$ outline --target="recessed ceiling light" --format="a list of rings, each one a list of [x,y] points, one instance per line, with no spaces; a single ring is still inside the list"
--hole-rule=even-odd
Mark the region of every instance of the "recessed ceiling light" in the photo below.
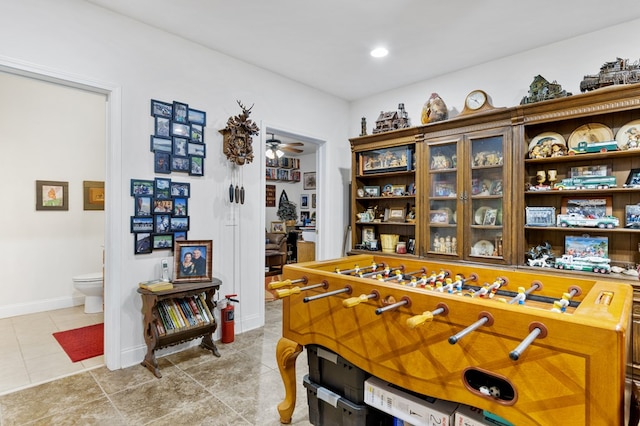
[[[372,57],[379,58],[387,56],[389,52],[388,51],[387,49],[383,47],[379,47],[371,51],[370,54]]]

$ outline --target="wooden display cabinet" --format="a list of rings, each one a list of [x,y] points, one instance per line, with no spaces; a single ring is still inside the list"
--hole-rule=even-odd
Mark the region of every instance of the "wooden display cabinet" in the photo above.
[[[427,198],[425,205],[426,214],[425,221],[429,224],[424,229],[426,234],[424,239],[426,256],[490,263],[510,263],[510,216],[504,213],[505,207],[510,205],[510,178],[512,171],[510,164],[511,129],[506,126],[491,130],[466,132],[450,136],[425,139],[428,170],[425,183]]]
[[[158,332],[158,323],[162,321],[159,310],[159,303],[171,299],[180,299],[190,297],[204,293],[206,302],[210,312],[213,313],[214,309],[213,296],[222,283],[219,279],[214,278],[211,282],[179,284],[175,284],[173,289],[155,292],[140,288],[138,290],[142,298],[142,307],[144,334],[145,342],[147,346],[147,352],[141,365],[147,368],[158,378],[162,377],[155,354],[156,350],[185,342],[202,336],[201,347],[211,350],[215,356],[221,357],[212,337],[217,327],[215,316],[208,323],[197,326],[185,327],[163,335]]]
[[[417,255],[419,225],[416,219],[419,215],[418,189],[419,167],[417,159],[421,157],[420,148],[415,143],[416,128],[411,128],[352,139],[352,179],[353,185],[352,210],[352,251],[356,252],[379,251],[383,249],[383,240],[389,235],[397,235],[398,241],[406,243],[407,251],[406,255]],[[397,251],[395,247],[384,247],[386,251]]]

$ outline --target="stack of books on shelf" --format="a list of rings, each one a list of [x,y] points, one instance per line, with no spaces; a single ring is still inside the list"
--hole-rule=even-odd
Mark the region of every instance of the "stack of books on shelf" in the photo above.
[[[171,281],[154,280],[139,283],[139,287],[147,290],[155,292],[173,289],[173,285]]]
[[[155,322],[160,336],[178,331],[210,324],[215,320],[206,302],[205,293],[179,298],[175,298],[158,301],[157,308],[160,319],[160,321]]]

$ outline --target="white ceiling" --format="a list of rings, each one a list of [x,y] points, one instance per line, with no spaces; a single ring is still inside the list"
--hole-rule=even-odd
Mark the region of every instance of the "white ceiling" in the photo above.
[[[92,3],[249,63],[350,101],[413,83],[617,24],[640,18],[640,0],[538,0],[533,2],[518,0],[460,0],[456,1],[412,0],[248,0],[242,1],[212,0],[85,0]],[[369,57],[369,51],[381,44],[390,50],[389,56],[382,60]]]

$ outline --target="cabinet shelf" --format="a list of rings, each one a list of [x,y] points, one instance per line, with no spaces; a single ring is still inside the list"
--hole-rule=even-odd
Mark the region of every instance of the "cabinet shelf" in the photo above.
[[[361,222],[357,221],[359,222],[354,222],[358,225],[362,225],[381,226],[415,226],[415,222]]]
[[[538,231],[547,230],[566,232],[599,233],[622,233],[626,234],[631,233],[640,233],[640,229],[625,228],[621,227],[615,228],[582,227],[571,227],[549,226],[544,227],[538,226],[531,226],[525,225],[525,229]]]
[[[414,175],[416,170],[404,170],[402,171],[384,172],[364,174],[357,174],[356,177],[359,178],[381,178],[386,177],[405,176]]]
[[[409,200],[413,200],[415,199],[415,195],[407,195],[405,196],[391,196],[369,197],[356,197],[356,200],[361,201],[382,200],[400,200],[404,199]]]
[[[640,194],[640,188],[610,188],[608,189],[595,189],[591,190],[587,189],[573,190],[557,190],[535,191],[525,191],[525,196],[543,196],[547,195],[558,196],[572,196],[581,195],[596,196],[609,194],[622,193],[636,193]]]

